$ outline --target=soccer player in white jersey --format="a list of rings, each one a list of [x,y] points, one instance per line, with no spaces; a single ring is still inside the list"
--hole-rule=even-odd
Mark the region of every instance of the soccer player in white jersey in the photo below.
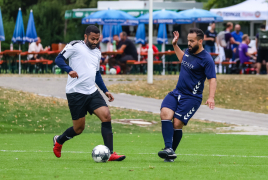
[[[102,121],[101,127],[101,131],[105,146],[109,147],[111,154],[109,161],[121,161],[125,159],[125,155],[117,155],[113,150],[113,136],[111,122],[111,117],[109,109],[105,101],[94,84],[96,83],[109,99],[110,103],[115,99],[107,89],[102,79],[99,69],[100,65],[101,53],[97,46],[99,42],[100,32],[98,28],[94,25],[90,25],[85,29],[84,41],[81,40],[69,42],[58,56],[55,61],[58,66],[69,74],[66,89],[66,95],[73,122],[73,126],[67,129],[62,135],[58,136],[59,135],[54,136],[53,141],[54,145],[53,150],[56,157],[60,158],[63,143],[82,133],[85,127],[85,116],[88,111],[91,115],[94,114]],[[69,61],[69,67],[64,61],[68,59]]]

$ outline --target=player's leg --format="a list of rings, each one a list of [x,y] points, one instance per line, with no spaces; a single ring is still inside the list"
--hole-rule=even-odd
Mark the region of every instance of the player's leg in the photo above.
[[[97,89],[97,91],[96,92],[92,94],[91,101],[88,106],[88,110],[90,114],[94,113],[102,122],[101,127],[101,131],[104,143],[104,145],[108,147],[110,149],[111,153],[111,155],[109,161],[121,161],[125,159],[126,157],[123,155],[117,155],[116,152],[113,152],[113,137],[111,121],[111,117],[109,109],[105,101]]]
[[[59,135],[54,136],[53,141],[54,144],[53,151],[56,157],[61,157],[61,152],[62,146],[66,141],[71,139],[76,136],[82,133],[85,127],[85,116],[87,113],[85,105],[88,99],[88,97],[89,96],[78,93],[70,93],[72,94],[67,94],[67,98],[69,107],[73,121],[73,126],[68,128],[62,135],[58,136]]]
[[[61,157],[61,152],[62,146],[66,141],[71,139],[76,136],[82,133],[85,127],[85,117],[81,118],[77,119],[79,120],[73,120],[73,126],[68,128],[62,135],[58,136],[59,135],[54,136],[53,141],[54,144],[53,151],[56,157]]]
[[[172,148],[174,151],[175,152],[181,140],[183,134],[182,129],[184,125],[184,123],[178,119],[174,117],[173,124],[174,130],[173,139]]]
[[[161,151],[158,152],[158,156],[161,158],[175,159],[176,157],[176,155],[172,148],[172,143],[173,133],[174,133],[172,120],[174,116],[174,111],[176,110],[177,106],[177,97],[175,96],[171,93],[169,93],[164,99],[161,105],[161,110],[160,115],[162,127],[162,133],[165,145],[165,148]]]

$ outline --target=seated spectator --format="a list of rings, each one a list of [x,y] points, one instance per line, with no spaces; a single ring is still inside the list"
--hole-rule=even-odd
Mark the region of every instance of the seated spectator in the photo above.
[[[120,35],[120,39],[121,39],[119,43],[120,49],[119,47],[118,51],[123,51],[123,53],[119,60],[119,64],[120,64],[122,71],[123,69],[123,74],[126,74],[127,72],[127,66],[126,64],[127,60],[138,60],[138,55],[137,50],[134,44],[131,40],[127,38],[127,36],[126,32],[121,32]]]
[[[113,38],[114,41],[116,41],[116,49],[119,49],[120,48],[119,45],[120,40],[118,35],[114,35]]]
[[[250,40],[248,35],[246,34],[242,36],[242,42],[238,47],[239,54],[240,64],[244,64],[245,62],[249,62],[250,60],[251,59],[257,60],[256,59],[256,57],[252,54],[254,53],[249,53],[248,50],[248,44],[250,44]]]
[[[35,42],[32,42],[29,46],[28,52],[31,53],[31,52],[35,52],[37,53],[42,51],[46,51],[48,50],[47,46],[44,50],[43,47],[44,46],[42,46],[40,37],[37,38],[39,39]],[[39,60],[44,58],[37,54],[29,54],[28,56],[28,60]]]
[[[140,51],[142,53],[148,53],[149,46],[147,41],[146,40],[144,44],[142,44]],[[158,48],[154,45],[152,45],[153,53],[155,53],[159,52]],[[143,60],[147,60],[147,55],[145,56],[143,56]],[[158,56],[154,56],[155,58],[155,60],[159,60],[159,57]]]

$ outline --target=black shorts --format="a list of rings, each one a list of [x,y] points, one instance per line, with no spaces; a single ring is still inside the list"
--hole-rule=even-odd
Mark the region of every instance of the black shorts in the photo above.
[[[122,63],[126,63],[128,59],[129,60],[137,60],[131,55],[125,55],[121,57],[119,61]]]
[[[225,54],[225,58],[232,59],[233,52],[232,49],[224,49]]]
[[[94,111],[95,110],[100,107],[105,106],[107,107],[107,105],[101,94],[100,94],[98,90],[96,90],[93,94],[87,95],[79,93],[74,93],[66,94],[70,111],[71,112],[72,120],[77,120],[80,118],[84,118],[88,111],[91,115],[92,115]]]
[[[258,49],[257,60],[257,62],[262,63],[262,62],[264,59],[267,63],[268,61],[268,49]]]

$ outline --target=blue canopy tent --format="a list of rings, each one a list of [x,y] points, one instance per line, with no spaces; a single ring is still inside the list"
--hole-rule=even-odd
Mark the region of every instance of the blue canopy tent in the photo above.
[[[138,25],[138,20],[134,17],[127,13],[119,10],[115,10],[107,9],[109,10],[104,10],[96,12],[82,19],[82,24],[91,24],[108,25]],[[111,28],[110,31],[111,33]]]
[[[166,24],[190,24],[193,22],[192,18],[186,17],[182,15],[180,15],[176,12],[175,11],[163,10],[159,10],[161,11],[157,11],[153,12],[152,17],[153,15],[153,23],[156,24],[160,24],[161,30],[164,33],[158,32],[159,35],[161,33],[162,36],[157,40],[159,40],[158,43],[161,42],[162,46],[162,50],[164,53],[165,49],[165,45],[167,37],[166,32]],[[139,17],[138,19],[140,23],[148,23],[149,21],[149,13]],[[162,74],[165,75],[165,56],[162,56],[163,66],[163,70]],[[163,43],[164,41],[165,43]],[[161,25],[162,24],[164,25]]]
[[[25,41],[30,43],[38,41],[37,40],[37,35],[34,21],[33,12],[31,9],[28,22],[27,27]]]
[[[140,25],[139,23],[137,30],[135,40],[136,44],[144,44],[146,40],[145,25],[146,24],[141,23]]]
[[[1,9],[0,7],[0,53],[1,51],[1,41],[5,41],[5,36],[4,32],[3,23]]]
[[[218,22],[222,22],[223,20],[224,19],[220,16],[209,11],[201,9],[197,9],[193,8],[194,9],[190,9],[178,12],[178,14],[185,17],[192,18],[193,22],[197,23],[201,23]]]
[[[159,24],[157,39],[158,44],[167,44],[168,42],[166,27],[166,24]]]
[[[119,37],[119,35],[122,31],[122,26],[120,25],[103,25],[103,29],[102,32],[103,38],[102,42],[105,43],[107,43],[111,41],[113,36],[116,35],[118,35]]]
[[[82,19],[82,24],[98,24],[103,25],[107,24],[111,25],[115,25],[119,24],[124,25],[138,25],[138,20],[134,17],[127,13],[119,10],[113,10],[107,9],[109,10],[104,10],[96,12]]]
[[[19,50],[21,50],[21,44],[24,44],[25,42],[25,37],[23,21],[22,15],[21,8],[19,8],[19,11],[17,16],[16,23],[12,39],[13,44],[14,43],[18,43],[19,45]],[[21,74],[21,57],[19,53],[19,74]]]

